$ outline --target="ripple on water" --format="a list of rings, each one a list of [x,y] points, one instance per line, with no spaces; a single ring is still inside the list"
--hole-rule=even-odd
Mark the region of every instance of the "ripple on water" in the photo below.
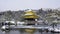
[[[31,33],[21,32],[17,30],[15,31],[11,30],[10,32],[2,32],[0,29],[0,34],[32,34],[34,33]],[[60,34],[60,33],[56,33],[46,32],[41,32],[35,31],[34,34],[56,34]]]

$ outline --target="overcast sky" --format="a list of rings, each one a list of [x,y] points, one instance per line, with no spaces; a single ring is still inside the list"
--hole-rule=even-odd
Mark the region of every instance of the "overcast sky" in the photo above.
[[[33,9],[46,8],[59,8],[60,6],[60,0],[0,0],[0,11],[9,10],[16,10],[29,9]]]

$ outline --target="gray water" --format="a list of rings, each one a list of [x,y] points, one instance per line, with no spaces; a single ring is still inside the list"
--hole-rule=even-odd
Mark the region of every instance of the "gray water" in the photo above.
[[[8,32],[2,32],[0,29],[0,34],[29,34],[31,33],[23,32],[22,32],[18,30],[12,30]],[[37,30],[32,34],[60,34],[60,33],[54,33],[43,31],[45,32],[40,32]],[[60,26],[59,25],[59,27],[60,27]]]
[[[5,32],[5,33],[0,30],[0,34],[30,34],[26,32],[21,32],[17,30],[16,31],[14,30],[8,31],[10,32]],[[46,32],[40,32],[36,31],[32,34],[60,34],[60,33],[56,33]]]

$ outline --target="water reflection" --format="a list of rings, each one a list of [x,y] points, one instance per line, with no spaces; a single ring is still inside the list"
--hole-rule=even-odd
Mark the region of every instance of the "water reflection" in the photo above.
[[[60,33],[55,33],[44,31],[40,30],[36,30],[33,32],[32,33],[24,31],[24,29],[19,29],[21,30],[12,30],[5,32],[4,32],[0,30],[0,34],[60,34]]]
[[[0,29],[0,34],[5,34],[5,32],[2,32]]]
[[[8,32],[5,32],[5,34],[60,34],[60,33],[54,33],[43,31],[45,32],[40,32],[36,30],[36,31],[32,33],[26,32],[22,32],[17,30],[15,31],[16,30],[12,30]],[[2,33],[1,32],[1,34],[2,34]]]

